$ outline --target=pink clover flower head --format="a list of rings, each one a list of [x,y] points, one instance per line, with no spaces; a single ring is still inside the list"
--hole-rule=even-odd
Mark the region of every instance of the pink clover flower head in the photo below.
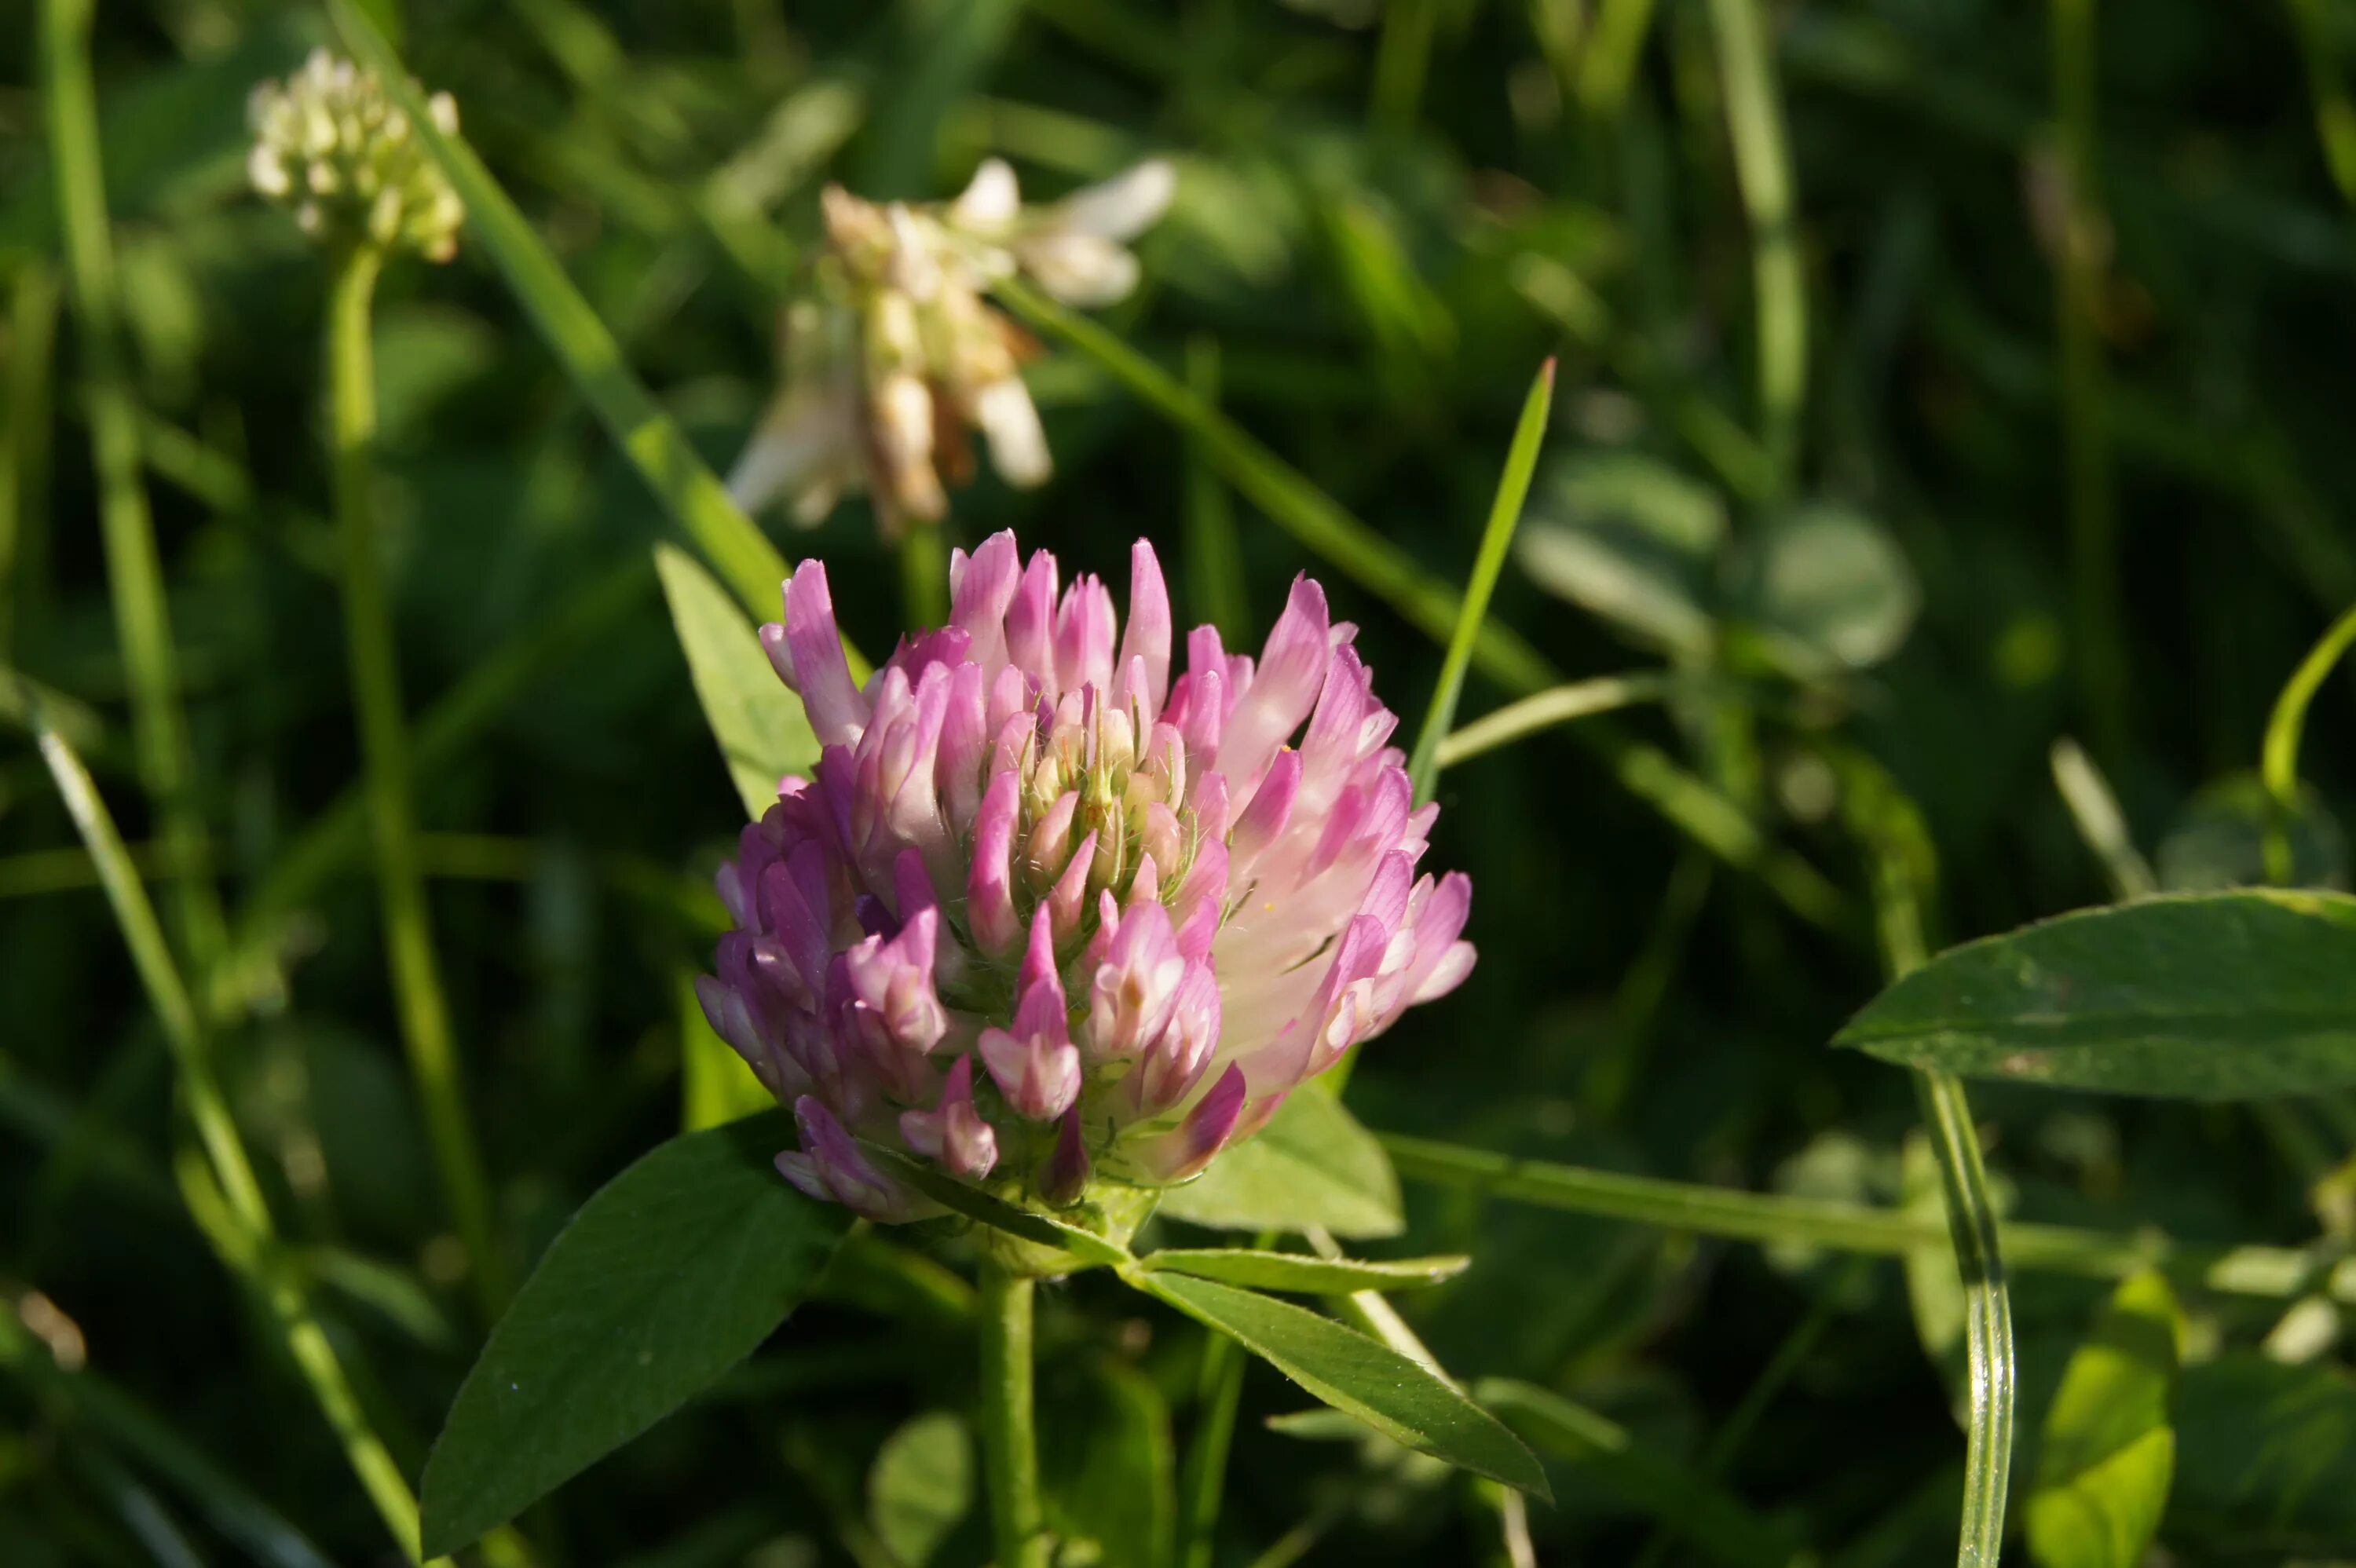
[[[1191,632],[1178,669],[1165,583],[1150,544],[1133,547],[1127,624],[1096,577],[1061,584],[1056,560],[1000,534],[952,560],[949,624],[906,639],[862,688],[850,678],[822,564],[806,564],[785,588],[783,622],[762,630],[775,669],[800,696],[824,750],[809,778],[789,778],[716,880],[735,924],[697,990],[712,1023],[797,1117],[801,1145],[778,1161],[798,1188],[886,1222],[939,1212],[862,1149],[862,1141],[905,1152],[1014,1200],[1060,1208],[1105,1181],[1151,1188],[1187,1179],[1265,1122],[1287,1094],[1470,972],[1468,879],[1418,871],[1438,807],[1415,808],[1391,714],[1317,584],[1301,577],[1259,655],[1227,654],[1212,627]]]

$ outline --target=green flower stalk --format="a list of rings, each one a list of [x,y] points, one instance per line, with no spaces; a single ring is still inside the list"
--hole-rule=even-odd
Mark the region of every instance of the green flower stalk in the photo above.
[[[402,1035],[424,1111],[440,1176],[484,1315],[495,1318],[507,1296],[493,1232],[489,1189],[468,1115],[434,945],[408,775],[409,746],[390,610],[378,566],[371,457],[377,433],[370,316],[375,283],[385,262],[407,252],[442,261],[453,255],[464,209],[376,76],[322,50],[284,83],[266,83],[254,93],[249,112],[257,136],[248,170],[257,191],[287,206],[332,261],[324,358],[329,391],[328,437],[341,554],[348,654],[378,868],[385,943]],[[428,100],[437,125],[455,130],[456,107],[445,92]]]

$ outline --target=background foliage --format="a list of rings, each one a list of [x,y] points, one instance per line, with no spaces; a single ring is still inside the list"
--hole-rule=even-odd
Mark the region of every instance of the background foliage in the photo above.
[[[2285,677],[2356,587],[2356,452],[2343,438],[2356,249],[2342,7],[1744,0],[408,5],[402,47],[706,459],[724,465],[769,391],[775,322],[826,177],[876,197],[949,193],[999,152],[1040,192],[1178,157],[1180,196],[1143,245],[1147,288],[1107,319],[1437,580],[1462,582],[1531,374],[1562,356],[1547,457],[1492,624],[1577,677],[1665,668],[1676,700],[1528,740],[1442,774],[1435,859],[1473,874],[1476,980],[1368,1057],[1350,1093],[1372,1126],[1557,1160],[1847,1200],[1912,1203],[1933,1189],[1904,1073],[1825,1043],[1878,986],[1878,876],[1925,890],[1931,946],[2133,891],[2261,879],[2259,741]],[[244,193],[246,92],[329,35],[309,6],[172,0],[102,7],[94,48],[140,483],[153,506],[187,694],[198,838],[143,805],[91,440],[107,368],[67,314],[58,189],[30,27],[0,35],[0,655],[88,753],[180,933],[203,952],[201,898],[227,899],[208,1000],[241,1125],[332,1338],[370,1369],[359,1392],[412,1477],[479,1343],[391,1018],[354,790],[357,774],[319,430],[322,270],[284,216]],[[418,720],[423,848],[466,1087],[517,1277],[580,1201],[639,1150],[744,1105],[684,980],[707,956],[718,907],[702,890],[738,821],[647,547],[662,515],[475,243],[449,268],[400,267],[379,306],[380,496],[408,704]],[[277,1340],[191,1225],[166,1043],[36,752],[0,731],[0,1556],[10,1563],[369,1562],[391,1548]],[[1517,1382],[1559,1505],[1533,1509],[1541,1560],[1934,1561],[1950,1549],[1962,1309],[1943,1253],[1897,1265],[1755,1248],[1408,1184],[1404,1252],[1467,1252],[1462,1276],[1401,1308],[1452,1368]],[[648,1564],[972,1562],[963,1288],[924,1258],[861,1268],[854,1250],[790,1329],[702,1399],[526,1520],[541,1560]],[[1239,496],[1214,441],[1136,401],[1098,358],[1056,347],[1032,371],[1061,474],[1033,496],[983,483],[958,498],[958,539],[1009,526],[1092,571],[1148,533],[1175,569],[1181,613],[1256,640],[1298,570],[1360,624],[1391,705],[1419,714],[1440,645]],[[2356,1119],[2336,1100],[2224,1108],[1977,1089],[2014,1217],[2186,1241],[2344,1242]],[[2356,1396],[2325,1297],[2189,1296],[2166,1537],[2178,1562],[2356,1554]],[[1043,1304],[1046,1459],[1058,1528],[1157,1564],[1197,1419],[1200,1332],[1084,1278]],[[1216,1560],[1479,1562],[1508,1550],[1486,1489],[1314,1419],[1275,1377],[1248,1382]],[[2015,1277],[2024,1394],[2015,1497],[2059,1489],[2136,1445],[2068,1429],[2129,1368],[2074,1360],[2109,1288],[2063,1273]],[[2335,677],[2309,724],[2296,880],[2343,883],[2348,689]],[[821,555],[867,650],[898,633],[899,571],[857,504],[781,548]],[[2074,737],[2123,807],[2129,846],[2106,860],[2065,807],[2051,748]],[[1716,854],[1659,811],[1658,746],[1732,805]],[[1460,726],[1520,695],[1476,661]]]

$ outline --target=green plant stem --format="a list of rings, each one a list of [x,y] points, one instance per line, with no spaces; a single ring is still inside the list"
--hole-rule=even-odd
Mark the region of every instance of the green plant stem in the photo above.
[[[985,1262],[980,1275],[977,1304],[980,1342],[980,1432],[986,1474],[985,1480],[999,1568],[1047,1568],[1049,1558],[1040,1493],[1033,1385],[1033,1282]]]
[[[141,476],[138,423],[123,355],[121,301],[108,212],[89,47],[95,0],[44,0],[41,12],[43,63],[52,161],[85,385],[83,394],[94,453],[103,543],[117,631],[131,687],[134,752],[144,787],[157,804],[164,836],[191,856],[200,855],[206,831],[194,791],[194,771],[169,612],[153,522]],[[220,950],[224,926],[217,893],[209,878],[187,878],[175,885],[175,921],[192,959],[202,967]]]
[[[425,1116],[438,1171],[486,1321],[495,1320],[508,1294],[494,1232],[489,1189],[471,1126],[434,946],[409,780],[408,742],[390,612],[379,567],[372,500],[372,454],[376,428],[370,305],[382,256],[373,246],[353,246],[336,259],[329,293],[327,352],[335,510],[342,548],[344,606],[352,684],[375,847],[386,954],[402,1040]]]
[[[2105,377],[2096,325],[2107,232],[2096,198],[2095,0],[2051,0],[2052,72],[2059,124],[2054,172],[2059,194],[2055,266],[2056,310],[2075,624],[2073,658],[2081,684],[2081,699],[2098,757],[2115,769],[2125,754],[2129,687],[2107,422]]]
[[[42,575],[48,528],[46,483],[50,454],[52,385],[59,288],[53,271],[45,264],[24,259],[14,268],[6,323],[5,374],[0,379],[0,662],[9,658],[21,618],[35,603],[28,581]]]
[[[399,1546],[412,1562],[418,1556],[419,1520],[416,1500],[401,1469],[368,1423],[336,1350],[314,1316],[295,1270],[277,1265],[275,1225],[216,1074],[209,1035],[173,962],[160,924],[132,867],[116,827],[80,760],[62,739],[44,726],[40,741],[45,760],[78,829],[97,865],[140,979],[160,1022],[211,1177],[226,1197],[229,1217],[239,1234],[219,1249],[224,1261],[266,1304],[299,1371],[344,1449],[348,1463]]]
[[[904,613],[908,632],[944,625],[949,614],[948,556],[949,545],[944,524],[932,525],[910,521],[896,546],[902,576]]]
[[[1457,623],[1447,645],[1441,671],[1410,760],[1409,774],[1417,805],[1430,801],[1440,766],[1440,752],[1451,732],[1472,650],[1521,516],[1544,438],[1555,383],[1556,361],[1547,358],[1527,394],[1482,539]]]
[[[2356,607],[2350,607],[2323,635],[2286,683],[2272,710],[2264,737],[2260,773],[2271,804],[2264,843],[2265,868],[2269,882],[2288,883],[2295,870],[2287,827],[2297,812],[2297,763],[2307,710],[2329,674],[2356,639]]]
[[[993,283],[994,296],[1029,324],[1075,347],[1174,425],[1200,441],[1205,458],[1264,514],[1430,636],[1445,644],[1459,623],[1462,597],[1228,420],[1205,406],[1164,370],[1095,322],[1076,315],[1016,281]],[[1575,731],[1581,743],[1600,755],[1623,786],[1712,853],[1757,877],[1786,907],[1812,924],[1847,933],[1851,922],[1846,899],[1809,862],[1768,840],[1742,808],[1684,769],[1661,749],[1597,722]],[[1560,670],[1494,617],[1483,622],[1473,644],[1472,665],[1510,690],[1527,696],[1564,681]]]
[[[1775,498],[1789,495],[1794,478],[1807,365],[1804,285],[1793,208],[1792,175],[1773,64],[1761,0],[1708,0],[1738,180],[1751,232],[1752,272],[1757,321],[1756,366],[1763,443],[1770,464]]]

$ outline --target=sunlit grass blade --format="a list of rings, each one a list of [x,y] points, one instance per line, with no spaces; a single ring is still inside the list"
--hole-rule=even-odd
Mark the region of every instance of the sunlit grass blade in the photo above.
[[[2144,897],[2157,891],[2158,882],[2150,866],[2136,846],[2116,799],[2100,769],[2074,740],[2065,737],[2054,742],[2050,756],[2052,776],[2083,840],[2102,865],[2115,897],[2122,899]]]
[[[1945,1226],[1923,1221],[1897,1209],[1752,1191],[1528,1159],[1426,1138],[1383,1133],[1379,1137],[1403,1179],[1451,1187],[1524,1204],[1758,1244],[1790,1243],[1893,1259],[1949,1240]],[[2192,1288],[2273,1300],[2320,1290],[2339,1301],[2356,1303],[2356,1263],[2319,1251],[2261,1246],[2225,1247],[2179,1243],[2155,1228],[2113,1231],[2031,1223],[2004,1223],[1998,1232],[2003,1257],[2015,1268],[2113,1281],[2149,1266]]]
[[[2332,668],[2356,640],[2356,607],[2351,607],[2335,621],[2298,666],[2280,693],[2269,717],[2263,742],[2261,775],[2273,806],[2263,845],[2268,879],[2278,883],[2288,881],[2294,870],[2287,826],[2298,812],[2297,763],[2307,710]]]
[[[209,1032],[171,957],[161,926],[124,849],[119,832],[86,769],[62,737],[44,725],[39,730],[41,751],[60,795],[95,863],[150,1004],[161,1023],[207,1160],[207,1175],[220,1185],[238,1240],[220,1249],[226,1262],[270,1308],[292,1356],[340,1441],[350,1465],[395,1541],[413,1562],[417,1554],[419,1519],[415,1496],[379,1435],[369,1426],[341,1361],[292,1273],[273,1266],[274,1223],[215,1072]]]
[[[1777,496],[1789,494],[1796,465],[1807,368],[1805,296],[1792,192],[1793,177],[1762,0],[1710,0],[1709,14],[1717,45],[1738,184],[1750,224],[1757,328],[1755,354],[1763,440]]]
[[[1417,804],[1430,800],[1440,768],[1439,752],[1450,733],[1472,650],[1521,516],[1543,443],[1554,389],[1556,363],[1548,358],[1535,379],[1521,411],[1455,627],[1449,641],[1439,680],[1409,763],[1409,776]]]
[[[1435,747],[1435,764],[1441,772],[1557,725],[1652,701],[1665,700],[1698,684],[1694,678],[1669,672],[1643,672],[1625,676],[1601,677],[1558,686],[1516,701],[1451,731]]]
[[[185,850],[200,855],[206,829],[194,794],[194,769],[173,631],[153,521],[142,479],[138,422],[123,351],[123,306],[107,205],[90,52],[95,0],[42,0],[41,58],[57,197],[99,489],[100,517],[117,633],[131,685],[134,751],[143,784],[160,807],[165,833]],[[176,883],[175,920],[196,961],[209,964],[221,946],[224,919],[209,878],[188,877]]]
[[[2013,1323],[1998,1217],[1963,1082],[1950,1072],[1926,1069],[1914,1072],[1919,1103],[1940,1174],[1944,1207],[1965,1297],[1968,1411],[1957,1568],[1997,1568],[2002,1552],[2014,1435],[2017,1373]],[[1923,898],[1935,866],[1927,828],[1915,806],[1878,765],[1861,757],[1849,760],[1843,796],[1851,827],[1870,863],[1879,944],[1885,970],[1893,982],[1923,966],[1928,957]]]
[[[1455,634],[1462,598],[1224,416],[1207,407],[1157,365],[1093,321],[1078,316],[1016,282],[993,283],[997,297],[1033,325],[1071,346],[1190,437],[1235,488],[1301,542],[1435,640],[1444,643]],[[1756,875],[1787,907],[1812,923],[1838,931],[1847,925],[1846,900],[1811,864],[1767,840],[1741,807],[1677,764],[1665,752],[1597,722],[1574,731],[1582,743],[1603,758],[1622,785],[1728,863]],[[1525,641],[1494,619],[1485,619],[1474,639],[1472,663],[1507,688],[1526,696],[1561,683],[1561,673]]]
[[[787,568],[777,549],[730,500],[723,486],[628,369],[614,338],[497,182],[461,137],[440,130],[398,55],[355,0],[328,0],[328,11],[354,55],[382,76],[386,89],[466,206],[468,229],[483,245],[583,396],[662,504],[751,612],[772,613]]]

